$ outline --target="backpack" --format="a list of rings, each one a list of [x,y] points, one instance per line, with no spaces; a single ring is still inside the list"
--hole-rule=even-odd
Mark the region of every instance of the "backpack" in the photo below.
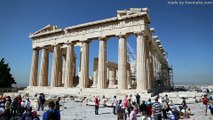
[[[57,117],[58,119],[57,114],[56,110],[50,111],[49,109],[47,112],[47,120],[58,120]]]

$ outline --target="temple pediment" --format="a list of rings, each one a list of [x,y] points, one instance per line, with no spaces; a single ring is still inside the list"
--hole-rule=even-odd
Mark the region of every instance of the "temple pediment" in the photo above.
[[[48,25],[37,31],[32,34],[30,34],[30,37],[33,37],[45,34],[47,34],[58,31],[61,31],[61,28],[60,30],[57,26],[53,25],[49,25],[51,24]]]

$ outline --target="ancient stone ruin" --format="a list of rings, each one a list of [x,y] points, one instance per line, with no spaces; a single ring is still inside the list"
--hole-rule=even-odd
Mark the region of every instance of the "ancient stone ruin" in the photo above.
[[[67,27],[63,29],[59,28],[56,26],[48,25],[28,36],[32,39],[32,46],[33,50],[32,59],[32,63],[28,90],[32,92],[51,92],[54,94],[59,93],[57,94],[63,93],[76,95],[99,94],[115,94],[140,93],[147,93],[148,90],[152,90],[160,86],[170,86],[170,81],[169,72],[170,68],[166,57],[167,53],[164,49],[160,41],[157,36],[153,36],[154,28],[149,28],[150,19],[149,16],[149,10],[146,8],[131,8],[128,10],[118,10],[116,17],[101,20]],[[132,79],[131,66],[127,59],[127,37],[130,35],[136,35],[136,52],[135,71],[136,71],[134,79]],[[92,80],[92,84],[90,84],[89,69],[89,44],[93,39],[98,39],[99,45],[98,57],[94,63],[94,68]],[[113,63],[107,60],[106,47],[107,41],[111,37],[118,37],[118,63]],[[80,65],[78,75],[76,73],[76,60],[74,47],[79,45],[81,49],[80,54]],[[51,76],[48,75],[49,67],[49,54],[53,52],[52,65],[52,69]],[[78,76],[78,83],[76,86],[75,82],[76,76]],[[39,60],[40,59],[40,73],[38,73]],[[132,87],[132,83],[136,83],[134,87]],[[39,56],[39,52],[41,52],[41,59]],[[49,81],[50,85],[48,85],[48,77]]]

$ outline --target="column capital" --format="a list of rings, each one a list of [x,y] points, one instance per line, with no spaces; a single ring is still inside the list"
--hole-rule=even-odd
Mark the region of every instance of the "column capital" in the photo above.
[[[74,45],[74,42],[69,42],[67,43],[65,44],[67,45]]]
[[[140,35],[145,35],[145,31],[138,31],[133,33],[137,35],[137,36]]]
[[[40,50],[42,48],[38,47],[34,47],[36,48],[33,48],[33,50]]]
[[[59,44],[51,45],[54,47],[60,47],[64,44],[60,43]]]
[[[107,40],[107,37],[105,36],[101,36],[97,39],[102,40]]]
[[[127,38],[127,34],[123,34],[119,33],[121,34],[117,35],[119,38]]]

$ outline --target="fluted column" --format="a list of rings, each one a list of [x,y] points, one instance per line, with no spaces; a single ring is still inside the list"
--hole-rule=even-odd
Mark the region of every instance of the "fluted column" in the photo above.
[[[39,85],[40,86],[47,86],[48,84],[48,69],[49,55],[48,50],[46,48],[42,48],[41,62],[40,69]]]
[[[145,39],[142,33],[137,33],[137,51],[136,66],[137,64],[136,71],[137,86],[137,90],[147,90],[147,89],[146,82],[147,84],[146,77],[146,72],[145,68],[146,60],[145,42]]]
[[[31,70],[30,77],[29,86],[37,86],[37,81],[38,67],[38,61],[39,49],[33,49],[32,62],[31,66]]]
[[[150,72],[150,61],[148,57],[146,60],[146,69],[147,83],[147,89],[151,89],[151,85]]]
[[[72,72],[73,68],[72,63],[73,65],[73,47],[75,47],[71,44],[70,43],[67,47],[66,58],[66,62],[65,77],[65,81],[64,86],[67,87],[73,87],[73,76]]]
[[[75,53],[74,44],[72,48],[72,55],[73,53],[72,57],[73,55],[72,62],[72,69],[73,67],[72,72],[73,85],[73,87],[75,83],[74,82],[76,74],[76,57]]]
[[[127,51],[126,36],[124,35],[120,35],[119,38],[119,42],[118,57],[118,89],[127,89],[127,73],[126,75],[127,71]]]
[[[93,83],[92,87],[97,87],[98,74],[97,72],[99,71],[95,70],[93,72]]]
[[[60,48],[59,49],[59,55],[58,62],[59,66],[58,75],[57,86],[61,86],[62,84],[62,73],[63,75],[62,71],[62,67],[63,69],[62,64],[62,59],[63,55],[62,57],[62,52]]]
[[[62,72],[63,70],[62,79],[62,84],[65,84],[65,79],[66,71],[65,73],[66,67],[66,56],[64,54],[63,59],[63,67]]]
[[[60,55],[59,51],[60,49],[58,45],[56,45],[55,47],[54,45],[53,55],[52,70],[51,85],[52,87],[56,87],[57,86],[57,82],[59,77],[59,63]]]
[[[81,74],[79,83],[79,87],[82,88],[87,88],[89,84],[89,78],[88,80],[89,74],[89,46],[87,42],[82,42],[82,46],[81,61]]]
[[[151,85],[151,89],[155,88],[154,87],[154,77],[153,73],[154,75],[153,65],[153,61],[152,52],[150,52],[150,57],[149,55],[150,61],[150,73]]]
[[[131,89],[131,73],[129,68],[127,71],[127,83],[128,89]]]
[[[115,86],[115,70],[114,69],[110,69],[109,72],[109,87],[113,86],[114,84]]]
[[[106,38],[101,38],[99,41],[99,52],[98,67],[98,88],[106,88],[106,79],[107,75],[106,77],[107,73],[106,62],[107,57],[106,59]]]

